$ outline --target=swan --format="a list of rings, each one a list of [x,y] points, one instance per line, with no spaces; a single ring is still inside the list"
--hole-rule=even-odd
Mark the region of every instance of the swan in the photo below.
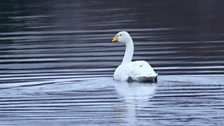
[[[134,46],[133,41],[131,37],[128,32],[124,31],[122,31],[118,33],[113,37],[112,42],[117,42],[125,44],[126,46],[125,53],[122,62],[116,69],[113,76],[115,80],[133,82],[131,81],[145,82],[149,82],[154,83],[152,82],[157,82],[157,78],[158,74],[156,73],[148,62],[144,61],[132,61],[134,50]]]

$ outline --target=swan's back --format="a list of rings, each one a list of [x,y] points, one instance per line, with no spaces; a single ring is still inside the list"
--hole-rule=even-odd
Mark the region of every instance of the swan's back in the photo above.
[[[131,70],[138,72],[137,74],[140,75],[141,74],[142,75],[149,76],[154,77],[152,76],[157,76],[157,75],[153,69],[150,64],[149,64],[145,61],[133,61],[135,62],[131,62],[130,65],[130,66],[134,68]]]

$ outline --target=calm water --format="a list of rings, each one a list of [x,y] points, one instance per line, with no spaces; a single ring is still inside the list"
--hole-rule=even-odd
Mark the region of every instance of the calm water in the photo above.
[[[224,31],[223,2],[204,0],[192,1],[194,0],[182,1],[177,0],[167,1],[145,0],[141,1],[135,0],[126,0],[116,1],[106,0],[97,2],[89,0],[78,1],[68,0],[59,1],[59,0],[50,1],[41,0],[37,1],[1,0],[0,9],[0,125],[5,126],[9,125],[32,126],[50,125],[59,126],[71,126],[75,125],[82,126],[115,126],[143,126],[188,125],[192,126],[211,125],[224,125]],[[135,50],[134,61],[143,59],[149,62],[159,74],[159,82],[155,84],[148,84],[117,82],[112,79],[113,72],[123,59],[124,46],[117,43],[111,43],[112,37],[121,30],[126,30],[131,34],[135,43]]]

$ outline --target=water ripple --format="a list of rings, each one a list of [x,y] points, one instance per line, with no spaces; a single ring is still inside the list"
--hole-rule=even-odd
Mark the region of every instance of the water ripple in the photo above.
[[[56,126],[63,125],[95,126],[102,125],[112,126],[117,125],[127,126],[184,125],[192,126],[211,125],[223,125],[224,93],[223,78],[224,70],[223,49],[224,45],[223,40],[223,5],[216,1],[189,1],[181,2],[176,0],[172,1],[143,1],[144,4],[136,0],[115,2],[110,0],[100,1],[78,1],[64,0],[63,2],[55,1],[21,2],[17,0],[1,1],[0,24],[0,126],[13,125],[29,126],[33,125],[38,126],[47,124]],[[118,31],[126,30],[132,35],[135,46],[134,60],[146,60],[154,67],[159,76],[157,84],[124,83],[113,80],[112,76],[115,69],[121,62],[125,49],[124,45],[110,42],[112,38]]]

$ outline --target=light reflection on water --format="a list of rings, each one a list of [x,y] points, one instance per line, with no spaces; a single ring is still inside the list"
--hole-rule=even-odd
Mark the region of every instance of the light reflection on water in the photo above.
[[[171,122],[172,124],[201,125],[209,124],[213,125],[213,121],[215,121],[222,125],[223,113],[223,102],[222,98],[223,94],[223,77],[201,76],[160,76],[158,84],[149,84],[133,83],[129,84],[124,82],[118,82],[109,77],[94,78],[86,80],[78,80],[72,79],[56,80],[51,82],[35,84],[29,83],[31,84],[18,85],[14,87],[1,88],[1,98],[0,102],[1,118],[2,125],[10,124],[27,125],[33,124],[36,125],[40,125],[48,123],[58,125],[63,124],[74,125],[72,124],[89,125],[100,125],[104,123],[108,125],[165,125]]]
[[[152,98],[155,92],[157,84],[148,84],[134,83],[130,83],[132,84],[125,82],[116,82],[115,84],[115,88],[119,95],[123,96],[124,100],[123,102],[126,104],[126,110],[127,108],[126,117],[127,125],[130,126],[136,126],[137,124],[136,113],[137,109],[135,108],[143,108],[149,106],[148,104],[150,104],[150,98]]]

